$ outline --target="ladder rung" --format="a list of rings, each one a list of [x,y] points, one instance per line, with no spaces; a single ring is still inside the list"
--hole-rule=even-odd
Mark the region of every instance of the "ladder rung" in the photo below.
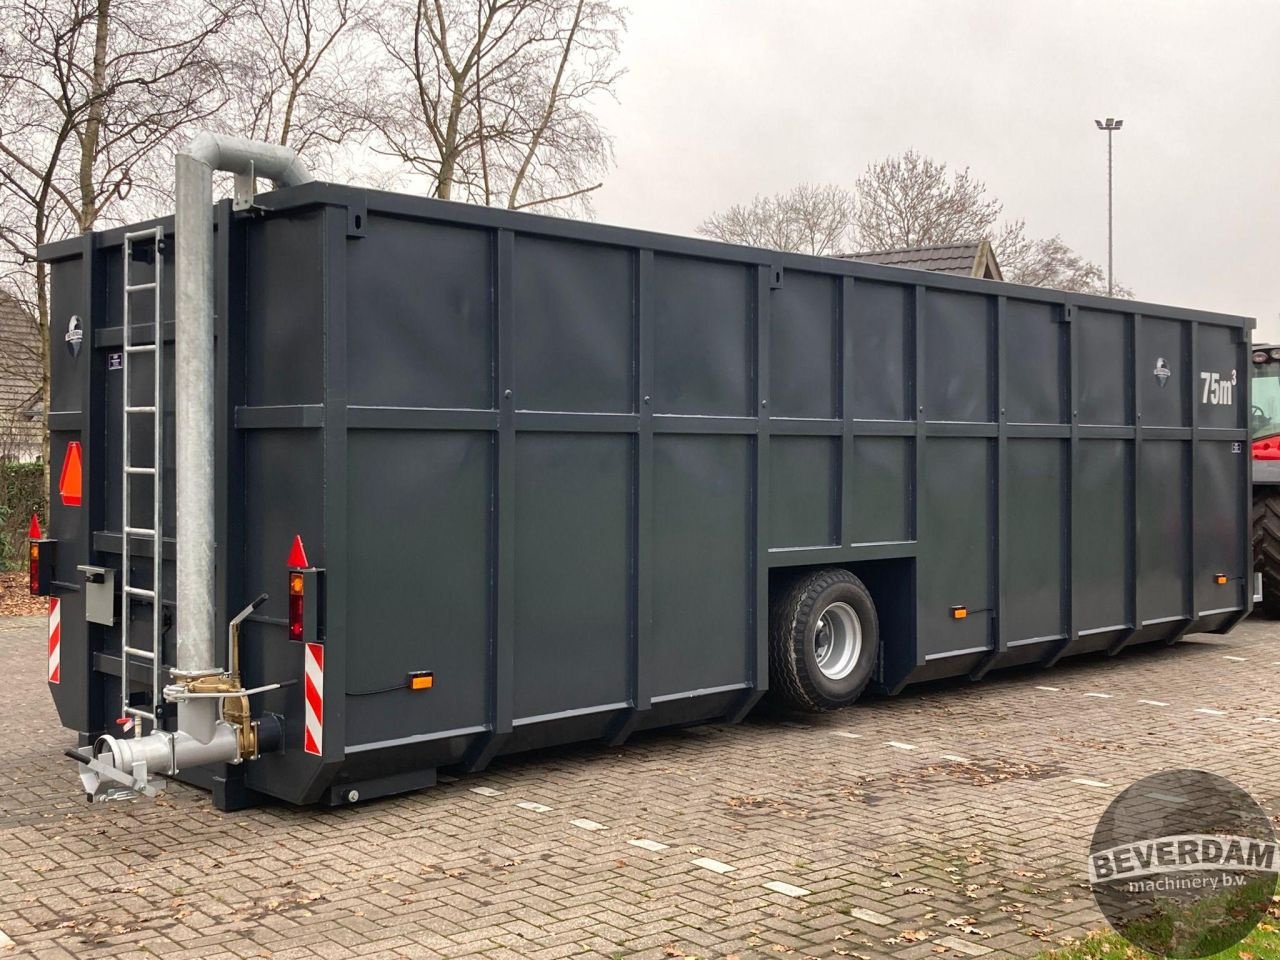
[[[156,407],[152,405],[148,406],[125,406],[125,412],[129,414],[150,414],[154,415],[156,411]]]
[[[151,537],[155,537],[155,530],[151,528],[144,528],[128,526],[125,526],[124,530],[126,534],[137,536]]]
[[[154,343],[150,344],[132,344],[126,345],[125,350],[128,353],[150,353],[154,352],[156,348]]]
[[[126,474],[135,475],[145,475],[154,476],[156,472],[154,467],[146,466],[126,466],[125,469]]]
[[[133,707],[126,706],[124,710],[125,715],[148,720],[154,723],[156,718],[153,713]]]
[[[128,647],[124,647],[124,653],[128,656],[136,657],[148,660],[154,660],[154,654],[152,651],[138,648]]]
[[[155,592],[150,589],[126,586],[122,588],[126,594],[152,599],[155,600]]]
[[[125,239],[131,241],[142,239],[143,240],[158,240],[163,236],[162,228],[157,226],[136,231],[130,231],[125,234]]]
[[[126,284],[125,291],[129,293],[153,290],[158,286],[154,281],[150,282],[137,284]]]

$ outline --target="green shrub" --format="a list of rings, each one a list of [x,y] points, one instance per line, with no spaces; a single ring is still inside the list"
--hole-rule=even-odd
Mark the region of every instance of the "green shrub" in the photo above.
[[[44,476],[42,463],[23,463],[0,461],[0,571],[23,569],[26,555],[26,540],[32,513],[39,514],[42,525],[46,522],[44,502]]]

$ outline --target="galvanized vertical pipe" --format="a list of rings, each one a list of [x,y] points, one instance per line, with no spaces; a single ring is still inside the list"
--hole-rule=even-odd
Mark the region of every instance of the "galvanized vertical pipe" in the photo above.
[[[214,353],[212,239],[212,168],[190,154],[178,154],[175,167],[176,241],[175,371],[176,527],[177,668],[184,671],[208,670],[215,665],[214,626]]]
[[[188,672],[216,669],[214,497],[214,312],[212,176],[215,169],[233,172],[247,179],[249,194],[254,176],[266,177],[282,187],[300,184],[312,179],[297,155],[286,147],[201,132],[177,155],[175,165],[176,298],[175,363],[177,561],[176,565],[177,669]]]

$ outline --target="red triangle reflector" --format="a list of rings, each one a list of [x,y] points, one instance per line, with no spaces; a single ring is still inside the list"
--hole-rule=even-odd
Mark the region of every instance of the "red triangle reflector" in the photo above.
[[[310,567],[300,535],[296,535],[291,548],[288,559],[287,564],[290,568],[306,568]]]
[[[59,490],[63,504],[67,506],[80,507],[82,500],[82,469],[81,446],[79,442],[73,441],[68,443],[59,481]]]
[[[28,533],[28,539],[33,540],[38,540],[42,539],[42,533],[39,525],[38,516],[33,513]]]

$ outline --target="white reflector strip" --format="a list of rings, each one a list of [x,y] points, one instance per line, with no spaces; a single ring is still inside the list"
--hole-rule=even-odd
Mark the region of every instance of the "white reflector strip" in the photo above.
[[[49,613],[48,656],[48,679],[50,683],[56,684],[60,683],[60,600],[56,598],[50,598]]]
[[[304,692],[305,708],[304,751],[317,756],[323,755],[323,686],[324,646],[317,643],[306,643],[304,655]]]

